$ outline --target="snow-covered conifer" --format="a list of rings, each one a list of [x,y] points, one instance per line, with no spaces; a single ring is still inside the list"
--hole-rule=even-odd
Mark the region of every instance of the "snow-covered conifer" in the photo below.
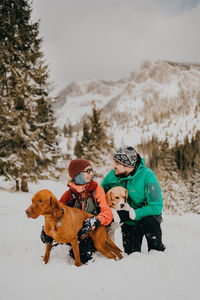
[[[54,126],[54,117],[52,109],[51,111],[52,100],[49,96],[50,88],[48,81],[48,71],[47,67],[44,63],[44,56],[41,50],[41,45],[42,39],[38,37],[39,33],[39,22],[31,23],[31,7],[28,0],[1,0],[0,5],[0,77],[0,174],[11,180],[15,180],[17,189],[21,188],[24,192],[28,190],[28,181],[40,178],[49,172],[55,173],[54,166],[59,154],[57,142],[57,130]]]

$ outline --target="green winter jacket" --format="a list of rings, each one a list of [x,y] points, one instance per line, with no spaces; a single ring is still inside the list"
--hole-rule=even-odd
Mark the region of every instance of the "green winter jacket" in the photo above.
[[[125,222],[130,225],[135,225],[134,221],[138,221],[147,216],[154,215],[160,215],[162,211],[163,205],[161,190],[159,184],[153,171],[145,166],[144,158],[141,161],[134,175],[129,175],[128,177],[122,178],[115,176],[115,169],[111,170],[104,178],[101,184],[106,194],[112,187],[118,186],[122,186],[128,190],[128,202],[131,207],[134,208],[136,214],[136,218],[132,221]]]

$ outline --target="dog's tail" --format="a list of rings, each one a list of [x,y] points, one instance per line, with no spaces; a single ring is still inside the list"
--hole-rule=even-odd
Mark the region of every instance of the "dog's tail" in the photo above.
[[[121,249],[117,247],[108,234],[107,232],[106,234],[106,238],[107,246],[110,250],[110,251],[115,253],[119,258],[120,259],[124,258],[123,257],[121,253],[122,251]]]
[[[115,248],[116,251],[121,252],[123,251],[115,245],[115,244],[110,237],[108,233],[106,233],[106,239],[109,246],[109,247],[113,248],[113,251]]]

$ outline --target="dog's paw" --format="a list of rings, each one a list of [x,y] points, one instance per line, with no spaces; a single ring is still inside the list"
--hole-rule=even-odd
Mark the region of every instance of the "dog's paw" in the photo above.
[[[42,257],[44,262],[46,265],[49,261],[49,256],[47,255],[43,256]]]
[[[129,218],[132,220],[134,220],[136,216],[134,209],[130,209],[129,212]]]

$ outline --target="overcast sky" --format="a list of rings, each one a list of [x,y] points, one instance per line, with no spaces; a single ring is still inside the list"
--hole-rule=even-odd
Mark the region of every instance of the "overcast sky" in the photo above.
[[[196,62],[200,62],[200,0],[56,0],[32,0],[33,4],[32,19],[36,20],[40,19],[40,34],[43,39],[43,51],[45,55],[46,61],[49,66],[51,78],[56,86],[55,92],[58,92],[72,81],[77,80],[84,80],[93,78],[111,80],[117,80],[129,76],[130,72],[144,60],[166,60]]]

